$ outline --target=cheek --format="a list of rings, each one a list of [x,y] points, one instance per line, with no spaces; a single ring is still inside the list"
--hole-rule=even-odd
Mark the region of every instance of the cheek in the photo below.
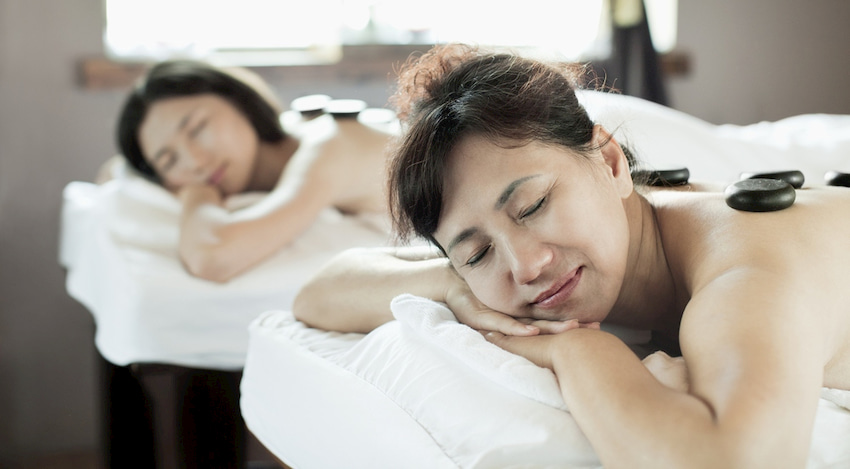
[[[171,178],[167,179],[165,178],[161,178],[162,184],[168,191],[172,192],[176,192],[186,184],[185,182]]]
[[[603,198],[594,203],[587,203],[575,208],[571,213],[579,216],[572,216],[562,228],[567,237],[579,245],[575,246],[587,255],[594,268],[598,270],[607,278],[617,279],[622,277],[625,273],[629,239],[628,225],[622,205],[618,198]]]
[[[468,275],[466,281],[475,297],[485,305],[491,309],[511,315],[513,315],[512,310],[513,304],[511,300],[512,291],[509,282],[500,282],[499,276],[491,271],[486,273],[477,273],[473,275]]]
[[[624,213],[616,212],[613,216],[607,217],[604,222],[597,227],[599,241],[596,245],[596,255],[599,262],[599,268],[605,276],[613,292],[618,292],[625,276],[628,256],[629,234],[627,221]]]
[[[218,151],[225,151],[231,156],[237,156],[240,158],[248,158],[253,157],[257,150],[259,139],[256,133],[250,123],[240,118],[234,117],[230,119],[222,119],[216,126],[207,136],[208,141],[207,144]]]
[[[195,179],[191,175],[187,175],[187,172],[179,169],[174,169],[164,174],[161,172],[157,172],[162,186],[169,191],[176,192],[187,184],[192,183]],[[175,164],[176,168],[181,168],[186,164],[181,161]]]

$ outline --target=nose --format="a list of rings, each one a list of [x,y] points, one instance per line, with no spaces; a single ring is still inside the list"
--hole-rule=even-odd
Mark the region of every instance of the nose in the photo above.
[[[197,145],[193,145],[188,148],[188,151],[191,159],[194,164],[194,169],[196,172],[205,170],[212,160],[212,154],[204,148]]]
[[[507,259],[509,268],[514,281],[520,285],[525,285],[531,283],[538,278],[544,270],[552,261],[554,256],[552,250],[545,245],[527,237],[513,240],[506,243],[505,255]]]
[[[208,166],[210,165],[213,159],[211,153],[206,149],[200,146],[191,144],[187,144],[183,149],[185,155],[183,159],[184,163],[184,170],[189,174],[197,176],[204,176],[209,170]]]

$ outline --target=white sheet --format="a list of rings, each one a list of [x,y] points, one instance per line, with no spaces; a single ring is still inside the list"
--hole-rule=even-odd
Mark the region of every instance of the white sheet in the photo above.
[[[443,467],[601,468],[593,449],[565,407],[553,374],[484,340],[480,334],[458,322],[444,305],[405,294],[391,303],[396,319],[367,335],[330,332],[307,328],[287,311],[266,312],[251,325],[251,346],[242,382],[242,413],[251,430],[265,446],[291,467],[298,469],[333,467],[360,468]],[[850,392],[824,388],[818,407],[808,469],[850,467]],[[644,359],[663,382],[677,382],[676,376],[684,373],[683,362],[659,352]]]
[[[97,328],[95,340],[97,348],[104,358],[117,365],[150,362],[214,369],[240,369],[244,363],[248,342],[247,325],[264,310],[289,308],[300,286],[332,255],[349,247],[387,245],[391,239],[386,226],[381,226],[372,219],[348,217],[330,209],[298,240],[257,267],[225,284],[218,284],[187,275],[177,256],[179,202],[168,192],[129,171],[122,165],[115,174],[115,179],[101,186],[84,182],[70,182],[64,190],[60,261],[67,269],[66,287],[69,294],[86,306],[94,317]],[[239,205],[247,205],[263,196],[250,193],[232,202]]]
[[[809,114],[790,117],[776,122],[764,122],[748,125],[714,125],[676,110],[633,97],[586,91],[578,94],[593,119],[613,132],[618,141],[628,144],[649,168],[666,169],[685,166],[689,168],[692,181],[731,182],[737,180],[742,172],[759,171],[801,170],[806,178],[806,185],[824,185],[824,174],[831,170],[850,172],[850,115]]]
[[[276,456],[296,469],[335,467],[393,468],[398,467],[525,467],[587,468],[600,466],[591,447],[562,405],[550,372],[533,368],[521,358],[509,356],[452,323],[446,310],[408,298],[393,305],[397,319],[364,336],[312,330],[294,320],[288,311],[269,311],[251,324],[249,350],[242,383],[241,411],[250,429]],[[615,138],[630,145],[648,166],[660,169],[685,166],[690,169],[692,181],[733,182],[744,171],[802,170],[809,185],[820,185],[827,170],[850,172],[850,116],[817,114],[746,126],[713,125],[677,111],[631,97],[584,92],[580,96],[594,119],[614,131]],[[824,389],[820,400],[808,468],[850,467],[850,413],[847,392]],[[653,354],[644,362],[664,371],[664,382],[675,382],[679,363]],[[641,341],[639,336],[623,336],[631,342]],[[398,310],[404,304],[416,306],[411,310]]]

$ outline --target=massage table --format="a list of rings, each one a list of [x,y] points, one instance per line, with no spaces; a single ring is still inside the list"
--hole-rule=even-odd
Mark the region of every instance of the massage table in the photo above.
[[[308,328],[285,309],[265,311],[249,327],[248,353],[241,384],[241,410],[248,427],[261,443],[282,462],[295,469],[342,468],[601,468],[597,456],[564,405],[553,373],[487,342],[480,334],[459,323],[443,304],[409,295],[400,295],[390,304],[395,319],[368,334],[330,332]],[[692,181],[731,183],[739,179],[742,172],[801,170],[808,185],[822,184],[827,170],[850,172],[850,116],[812,114],[742,126],[712,124],[675,110],[633,97],[584,90],[579,96],[594,119],[612,130],[617,140],[630,146],[649,170],[688,167]],[[850,467],[850,392],[824,388],[819,402],[808,464],[809,469]],[[648,332],[612,328],[603,324],[658,369],[674,370],[683,365],[681,360],[647,350]]]
[[[106,458],[119,468],[125,456],[134,464],[169,464],[161,459],[139,463],[140,453],[152,453],[151,433],[177,429],[184,454],[176,457],[182,462],[190,453],[207,451],[185,447],[198,443],[198,432],[206,432],[218,451],[229,443],[216,440],[222,433],[241,440],[238,400],[238,385],[248,346],[248,325],[264,311],[289,308],[302,284],[332,256],[345,249],[357,246],[384,246],[393,243],[387,220],[382,217],[345,215],[333,209],[325,209],[308,230],[293,243],[245,273],[222,285],[188,275],[177,256],[179,201],[161,186],[148,181],[119,159],[111,168],[110,181],[100,184],[73,180],[63,190],[59,262],[66,270],[66,292],[89,310],[96,324],[95,347],[103,360],[105,433],[109,439]],[[251,193],[228,198],[228,209],[239,210],[260,201],[267,194]],[[297,135],[302,124],[297,114],[290,110],[280,117],[286,130]],[[386,112],[374,109],[364,113],[366,124],[387,128]],[[330,124],[330,116],[321,116],[309,124],[313,126]],[[175,387],[177,396],[164,396],[158,388]],[[165,414],[158,409],[175,400]],[[158,442],[160,447],[174,443]]]

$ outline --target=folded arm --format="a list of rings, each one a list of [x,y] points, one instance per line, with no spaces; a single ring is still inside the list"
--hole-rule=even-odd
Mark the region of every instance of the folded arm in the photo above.
[[[207,185],[194,185],[185,187],[177,194],[181,201],[179,255],[189,273],[198,277],[218,282],[225,282],[266,259],[296,239],[316,220],[323,209],[331,207],[335,198],[331,188],[340,186],[320,177],[306,175],[302,180],[285,181],[255,206],[233,212],[227,211],[223,206],[222,196],[215,187]]]
[[[404,292],[440,301],[444,299],[447,286],[452,278],[447,259],[435,255],[428,248],[356,248],[345,251],[334,258],[312,279],[300,291],[293,304],[293,312],[298,319],[313,327],[348,332],[368,332],[382,324],[393,319],[390,307],[391,299]]]
[[[393,319],[389,304],[395,296],[406,293],[446,303],[460,321],[478,330],[498,331],[513,335],[528,335],[561,332],[577,325],[572,322],[519,320],[486,307],[474,296],[467,285],[453,269],[449,260],[428,246],[389,248],[357,248],[348,250],[336,256],[302,288],[295,300],[293,310],[296,318],[313,327],[329,330],[366,333]]]
[[[489,334],[489,340],[555,370],[565,401],[607,468],[673,467],[706,468],[797,468],[805,466],[823,370],[821,339],[812,320],[801,320],[802,305],[791,296],[790,280],[775,274],[742,270],[719,277],[693,297],[685,313],[681,334],[684,356],[689,375],[688,392],[669,388],[657,380],[620,339],[604,332],[578,328],[559,335],[524,338]]]

